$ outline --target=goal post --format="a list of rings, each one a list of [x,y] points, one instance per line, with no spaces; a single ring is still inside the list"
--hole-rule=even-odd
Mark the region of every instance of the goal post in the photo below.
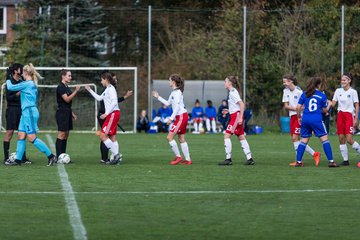
[[[136,129],[138,94],[138,90],[137,67],[36,67],[37,71],[45,78],[39,81],[38,106],[40,114],[39,127],[41,132],[52,132],[57,130],[55,115],[57,105],[56,100],[56,89],[60,80],[60,70],[66,69],[72,72],[72,81],[69,86],[72,90],[77,84],[82,87],[72,102],[72,109],[78,116],[78,120],[74,122],[74,132],[95,132],[98,128],[97,118],[99,102],[93,99],[89,93],[84,88],[85,85],[90,85],[92,89],[100,95],[103,87],[100,82],[100,77],[99,73],[104,70],[114,72],[118,79],[117,89],[118,97],[123,96],[128,89],[133,89],[133,97],[120,104],[121,114],[121,119],[119,123],[125,128],[127,133],[135,133]],[[0,130],[4,131],[6,109],[5,90],[5,74],[3,74],[1,89],[0,108]],[[7,67],[0,67],[0,71],[5,72]]]

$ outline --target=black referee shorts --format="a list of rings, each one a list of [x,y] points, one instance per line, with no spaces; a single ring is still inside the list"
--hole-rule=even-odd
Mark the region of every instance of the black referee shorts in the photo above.
[[[105,119],[101,119],[100,117],[102,114],[102,113],[98,113],[97,119],[100,126],[101,128],[104,123],[105,121]]]
[[[65,108],[61,109],[57,109],[56,114],[56,120],[58,128],[58,131],[62,131],[66,132],[72,130],[73,128],[72,110],[69,108]]]
[[[22,112],[21,107],[15,107],[9,106],[6,110],[6,130],[18,130],[19,122],[20,122],[21,114]]]

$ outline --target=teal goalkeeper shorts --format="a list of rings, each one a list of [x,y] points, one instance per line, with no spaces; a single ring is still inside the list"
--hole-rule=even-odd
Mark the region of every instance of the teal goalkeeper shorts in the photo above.
[[[27,134],[36,134],[39,129],[38,127],[39,113],[37,107],[29,107],[22,110],[22,114],[20,120],[18,131],[20,132],[24,132]]]

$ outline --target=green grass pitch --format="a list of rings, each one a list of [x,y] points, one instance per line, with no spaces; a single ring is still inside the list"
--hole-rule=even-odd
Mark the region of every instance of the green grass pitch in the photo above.
[[[118,139],[123,156],[123,164],[116,166],[106,166],[99,164],[100,157],[98,137],[93,134],[79,134],[71,133],[68,143],[68,151],[74,163],[65,166],[87,236],[87,239],[201,239],[358,239],[360,234],[360,182],[359,178],[360,170],[355,166],[360,157],[349,147],[350,167],[328,168],[326,158],[318,138],[312,138],[309,145],[322,153],[320,167],[315,167],[312,158],[306,153],[304,158],[305,168],[289,168],[288,164],[296,158],[289,134],[270,133],[247,136],[256,164],[252,166],[244,166],[245,157],[242,151],[240,143],[232,137],[234,166],[221,167],[216,164],[224,159],[223,135],[219,134],[205,135],[185,135],[190,149],[193,165],[172,166],[167,163],[174,158],[164,134],[147,135],[143,134],[118,135]],[[27,142],[27,152],[34,165],[15,167],[0,166],[0,239],[74,239],[73,226],[70,221],[65,194],[62,186],[58,166],[46,167],[46,158]],[[330,139],[335,160],[341,163],[337,137],[332,135]],[[15,151],[16,139],[12,140],[11,151]],[[40,138],[47,142],[46,134],[39,134]],[[54,142],[57,135],[50,134]]]

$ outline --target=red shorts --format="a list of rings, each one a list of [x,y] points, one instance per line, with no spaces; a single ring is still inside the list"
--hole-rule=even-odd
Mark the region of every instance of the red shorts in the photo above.
[[[207,118],[211,121],[215,120],[215,117],[209,117]]]
[[[226,133],[230,134],[234,134],[237,136],[244,135],[244,128],[243,126],[244,122],[244,118],[241,125],[237,124],[239,123],[240,112],[236,112],[231,114],[230,115],[230,120],[226,130]]]
[[[193,122],[199,123],[203,121],[203,119],[201,118],[195,118],[194,117]]]
[[[290,119],[290,134],[293,135],[300,135],[300,126],[297,115],[292,115]]]
[[[116,110],[112,112],[105,118],[105,121],[102,126],[101,132],[102,132],[110,136],[112,135],[116,135],[117,131],[117,125],[120,119],[120,111],[118,110]]]
[[[170,132],[178,134],[186,134],[186,132],[188,121],[188,114],[186,113],[182,113],[184,114],[178,115],[176,116],[175,121],[171,127]]]
[[[353,119],[353,115],[351,114],[352,113],[339,111],[338,113],[337,120],[337,134],[341,135],[352,134],[354,133]]]

